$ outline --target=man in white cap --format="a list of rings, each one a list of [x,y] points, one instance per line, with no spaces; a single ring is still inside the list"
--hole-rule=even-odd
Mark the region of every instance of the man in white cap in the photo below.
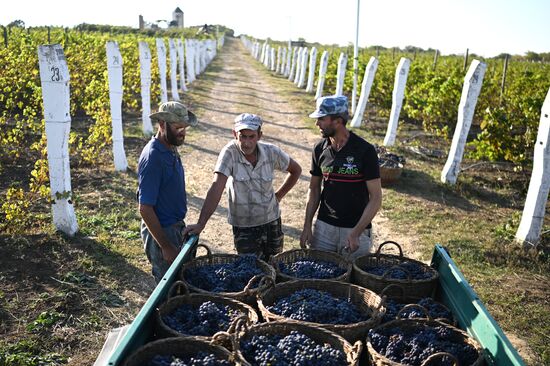
[[[160,104],[159,111],[150,115],[151,120],[158,122],[158,130],[144,148],[140,156],[138,166],[138,193],[139,211],[142,218],[141,231],[145,252],[152,266],[152,272],[158,284],[180,251],[184,240],[183,230],[185,226],[184,219],[187,212],[187,201],[184,169],[177,148],[184,143],[187,127],[196,126],[198,122],[196,116],[182,104],[172,101]]]
[[[197,224],[188,226],[184,231],[185,233],[198,234],[203,230],[207,222],[217,207],[227,183],[228,191],[228,221],[233,227],[234,243],[238,254],[255,254],[260,258],[266,260],[271,256],[282,251],[284,236],[282,230],[279,202],[296,183],[301,173],[300,165],[277,146],[259,141],[262,136],[261,126],[262,122],[260,116],[244,113],[236,117],[233,132],[234,139],[221,150],[214,171],[214,179],[205,199]],[[273,174],[275,169],[288,172],[282,185],[275,191],[273,187]]]
[[[323,138],[314,147],[312,156],[311,175],[304,225],[300,240],[301,247],[309,245],[316,249],[339,252],[353,259],[371,251],[371,222],[381,206],[382,194],[378,158],[375,148],[371,144],[347,129],[346,124],[349,118],[347,96],[328,96],[317,99],[317,109],[309,116],[315,119]],[[311,225],[318,208],[317,220]]]

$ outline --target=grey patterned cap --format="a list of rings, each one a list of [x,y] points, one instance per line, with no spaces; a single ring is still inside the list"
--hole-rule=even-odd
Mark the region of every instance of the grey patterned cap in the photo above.
[[[237,132],[244,129],[257,130],[261,127],[262,123],[261,119],[258,115],[246,113],[243,113],[235,118],[235,122],[234,131]]]
[[[334,96],[329,96],[318,98],[316,102],[316,110],[308,116],[314,118],[319,118],[330,115],[348,114],[348,101],[346,96]]]
[[[151,114],[150,116],[151,120],[157,121],[161,120],[170,123],[170,122],[179,123],[185,123],[191,126],[196,126],[198,123],[196,116],[191,112],[185,106],[179,102],[173,101],[162,103],[159,107],[159,111]]]

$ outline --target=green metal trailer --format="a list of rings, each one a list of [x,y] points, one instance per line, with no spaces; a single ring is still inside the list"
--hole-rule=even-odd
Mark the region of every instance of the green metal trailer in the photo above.
[[[436,244],[430,265],[440,273],[440,280],[436,294],[436,298],[452,310],[458,322],[458,326],[466,331],[477,340],[485,350],[486,360],[487,365],[507,366],[511,365],[518,366],[524,365],[523,361],[508,339],[468,283],[444,247]],[[187,240],[175,261],[150,296],[134,320],[118,339],[111,344],[111,351],[107,347],[103,360],[97,360],[95,365],[121,365],[124,359],[140,346],[152,340],[156,308],[163,302],[171,285],[177,279],[179,267],[189,258],[198,241],[198,237],[192,236]]]

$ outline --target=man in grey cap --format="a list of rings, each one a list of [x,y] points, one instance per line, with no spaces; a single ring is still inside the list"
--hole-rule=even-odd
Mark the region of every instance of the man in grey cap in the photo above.
[[[172,101],[160,104],[159,111],[150,115],[151,120],[158,122],[158,130],[144,148],[140,156],[138,166],[138,193],[139,211],[142,218],[141,233],[147,257],[152,266],[152,272],[158,284],[180,251],[184,240],[183,230],[185,226],[184,220],[187,210],[187,201],[184,170],[177,148],[184,143],[187,127],[196,126],[198,122],[196,116],[182,104]]]
[[[316,124],[319,128],[323,138],[314,147],[312,156],[311,177],[303,231],[299,242],[304,249],[309,244],[312,248],[338,252],[354,258],[370,252],[372,247],[371,234],[371,222],[381,206],[382,194],[377,152],[371,144],[347,129],[346,124],[349,118],[347,96],[329,96],[317,99],[317,108],[309,117],[317,119]],[[318,208],[317,221],[312,225],[313,218]]]
[[[282,251],[284,236],[282,230],[279,202],[296,183],[301,173],[301,167],[289,155],[273,144],[260,142],[262,121],[260,117],[253,114],[244,113],[236,117],[233,132],[234,139],[221,150],[214,171],[214,179],[205,199],[197,224],[188,226],[184,232],[194,234],[200,233],[217,207],[227,183],[228,193],[228,221],[233,227],[234,243],[238,254],[255,254],[260,258],[266,260],[271,256]],[[282,185],[275,192],[273,187],[274,169],[288,172]]]

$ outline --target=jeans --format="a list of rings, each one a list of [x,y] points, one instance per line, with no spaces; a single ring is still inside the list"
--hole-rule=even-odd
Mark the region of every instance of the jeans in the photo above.
[[[141,222],[141,236],[144,243],[144,249],[148,259],[152,266],[152,273],[155,278],[156,283],[159,283],[170,266],[168,262],[164,260],[161,249],[149,231],[144,221]],[[182,232],[185,227],[185,223],[182,221],[167,227],[163,227],[164,232],[173,245],[180,251],[184,242]]]
[[[320,220],[316,220],[313,227],[313,236],[311,246],[314,249],[336,252],[342,255],[348,259],[352,260],[358,257],[372,252],[371,228],[363,231],[359,238],[359,246],[357,250],[351,253],[345,249],[348,245],[347,238],[353,228],[346,228],[334,226],[326,223]]]

